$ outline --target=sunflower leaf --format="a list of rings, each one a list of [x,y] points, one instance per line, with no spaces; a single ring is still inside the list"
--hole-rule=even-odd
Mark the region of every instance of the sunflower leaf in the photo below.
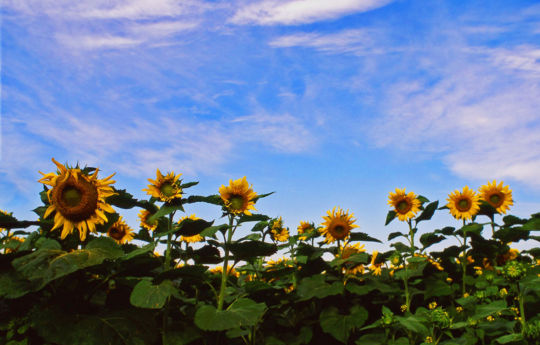
[[[272,255],[277,252],[277,248],[275,244],[272,244],[259,241],[254,241],[250,240],[250,241],[231,243],[229,247],[234,256],[236,260],[245,260],[256,257],[261,257],[268,256]]]
[[[297,291],[300,297],[300,301],[307,300],[312,298],[316,298],[321,299],[333,295],[341,294],[344,289],[343,283],[339,282],[334,282],[333,284],[329,284],[325,282],[325,277],[322,275],[315,275],[303,279],[298,286]]]
[[[353,241],[375,242],[382,243],[381,241],[368,235],[368,234],[361,232],[351,232],[350,235],[350,240]]]
[[[253,201],[256,202],[257,202],[259,198],[260,199],[266,197],[275,193],[276,192],[271,192],[269,193],[257,195],[255,198],[254,196]]]
[[[336,307],[330,307],[322,311],[319,318],[320,324],[324,332],[331,334],[334,338],[343,343],[347,343],[349,337],[352,330],[363,325],[368,318],[368,313],[366,309],[360,306],[353,306],[350,311],[350,314],[346,315],[340,314]]]
[[[390,210],[387,215],[385,223],[385,226],[389,224],[396,216],[397,214],[394,210]]]
[[[438,235],[433,232],[429,232],[431,233],[425,233],[421,235],[420,240],[423,246],[423,250],[429,247],[434,244],[438,243],[444,240],[446,237],[439,235]]]
[[[401,232],[393,232],[388,235],[388,241],[393,240],[393,239],[401,236],[406,238],[407,236],[407,235]]]
[[[200,234],[204,230],[212,226],[213,222],[208,222],[202,219],[192,220],[194,219],[187,218],[182,221],[179,225],[173,232],[179,235],[186,236],[192,236]]]
[[[540,230],[540,218],[532,218],[526,222],[522,227],[523,230],[536,231]]]
[[[184,202],[182,203],[190,203],[203,202],[212,204],[217,205],[223,205],[223,201],[219,195],[201,196],[196,195],[192,195],[182,201]]]
[[[253,214],[249,215],[242,215],[239,220],[238,222],[240,225],[240,223],[256,221],[267,221],[271,219],[271,218],[265,215],[261,214]]]
[[[165,203],[160,209],[147,219],[147,223],[152,223],[152,222],[157,220],[161,217],[166,216],[178,210],[184,211],[182,204],[172,203]]]
[[[201,330],[216,331],[220,331],[242,327],[255,326],[262,317],[266,310],[266,305],[263,303],[257,303],[250,299],[244,298],[240,298],[232,304],[225,310],[217,310],[213,305],[204,305],[196,311],[194,322]]]
[[[177,291],[170,280],[164,280],[158,285],[154,285],[150,280],[142,279],[133,289],[130,296],[130,303],[134,306],[142,308],[154,309],[158,309],[162,308],[169,297],[177,293]]]
[[[196,185],[200,183],[198,181],[194,181],[192,182],[188,182],[180,185],[181,190],[182,189],[186,189]]]
[[[439,201],[435,201],[430,203],[424,208],[424,209],[420,215],[415,219],[417,224],[419,221],[430,220],[434,214],[434,213],[437,209]]]

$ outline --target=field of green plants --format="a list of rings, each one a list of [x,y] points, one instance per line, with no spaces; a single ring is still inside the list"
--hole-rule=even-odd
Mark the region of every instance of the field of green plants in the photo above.
[[[216,188],[216,195],[203,196],[190,193],[199,182],[183,182],[173,171],[163,175],[159,170],[144,190],[149,197],[141,201],[116,185],[111,176],[102,178],[96,168],[64,165],[53,160],[56,171],[42,174],[41,205],[35,209],[35,220],[20,220],[7,210],[0,213],[0,344],[89,344],[170,344],[252,344],[277,345],[324,344],[457,344],[540,344],[540,249],[535,245],[540,239],[540,212],[525,219],[507,214],[514,202],[510,188],[493,180],[475,191],[467,187],[450,193],[446,201],[433,201],[401,188],[389,193],[386,223],[399,222],[403,230],[379,240],[357,230],[353,213],[338,207],[321,214],[321,221],[304,221],[289,229],[280,218],[267,217],[257,206],[258,199],[270,196],[259,192],[243,177]],[[429,221],[437,211],[460,220],[461,229],[449,226],[417,234],[418,224]],[[208,203],[222,210],[221,218],[208,220],[184,213],[185,204]],[[140,228],[134,231],[121,217],[121,211],[134,208],[139,210]],[[385,242],[392,249],[386,252],[369,251],[369,242]],[[523,240],[533,244],[529,250],[518,251],[510,246]],[[448,239],[442,251],[429,250],[431,246]]]

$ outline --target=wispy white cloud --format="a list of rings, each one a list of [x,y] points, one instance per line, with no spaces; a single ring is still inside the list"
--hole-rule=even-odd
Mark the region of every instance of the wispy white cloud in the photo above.
[[[76,35],[74,36],[63,34],[56,35],[56,39],[63,45],[73,49],[118,49],[134,47],[142,43],[143,40],[119,36],[103,35]]]
[[[229,22],[236,24],[275,25],[285,24],[286,25],[296,25],[310,23],[325,20],[335,19],[349,14],[365,12],[387,5],[392,0],[335,0],[331,1],[325,0],[292,0],[287,1],[275,0],[266,0],[255,3],[250,3],[238,9]]]
[[[277,37],[269,42],[269,46],[277,48],[297,47],[312,48],[322,52],[339,54],[342,53],[353,53],[358,55],[387,53],[391,50],[397,51],[399,48],[384,47],[376,44],[377,38],[379,34],[376,30],[370,29],[349,29],[334,33],[318,33],[314,32],[308,33],[299,33]]]

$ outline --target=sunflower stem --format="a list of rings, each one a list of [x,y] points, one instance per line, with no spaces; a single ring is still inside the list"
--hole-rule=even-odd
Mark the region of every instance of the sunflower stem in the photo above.
[[[467,259],[466,255],[467,245],[467,236],[466,232],[463,232],[463,243],[462,258],[461,262],[462,266],[462,296],[464,296],[466,292],[466,271]],[[463,227],[465,227],[465,219],[463,219]]]
[[[521,333],[524,334],[526,325],[525,313],[524,304],[524,297],[519,285],[519,281],[516,282],[516,287],[518,294],[519,312],[520,314],[519,319],[521,326]]]
[[[223,266],[219,296],[217,309],[220,311],[223,309],[224,299],[227,279],[228,277],[228,269],[229,249],[229,245],[232,239],[233,231],[233,226],[234,216],[229,214],[229,226],[227,230],[227,238],[224,244],[224,250],[225,252],[224,257]]]
[[[171,251],[172,233],[170,233],[170,232],[172,228],[172,221],[174,214],[174,212],[169,215],[168,227],[168,231],[169,233],[167,236],[167,246],[165,255],[164,270],[168,270],[170,268],[171,258]]]

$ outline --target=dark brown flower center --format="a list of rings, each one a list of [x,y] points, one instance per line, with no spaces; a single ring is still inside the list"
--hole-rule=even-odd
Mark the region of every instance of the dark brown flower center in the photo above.
[[[94,215],[97,208],[98,198],[98,191],[96,186],[89,182],[81,175],[80,175],[76,181],[72,175],[65,181],[59,183],[53,188],[51,201],[56,206],[57,211],[61,213],[63,217],[73,222],[79,222],[87,219]]]
[[[469,211],[470,207],[471,209],[471,204],[469,200],[467,199],[461,199],[456,203],[456,207],[460,212],[464,212]]]
[[[347,236],[349,232],[349,228],[343,224],[334,224],[336,225],[331,225],[329,228],[329,232],[334,238],[339,239],[343,239]]]
[[[125,236],[126,232],[124,228],[120,226],[112,226],[109,230],[109,236],[118,241],[119,241]]]
[[[404,214],[408,213],[412,206],[410,203],[405,200],[402,200],[398,202],[396,206],[396,209],[400,214]]]

